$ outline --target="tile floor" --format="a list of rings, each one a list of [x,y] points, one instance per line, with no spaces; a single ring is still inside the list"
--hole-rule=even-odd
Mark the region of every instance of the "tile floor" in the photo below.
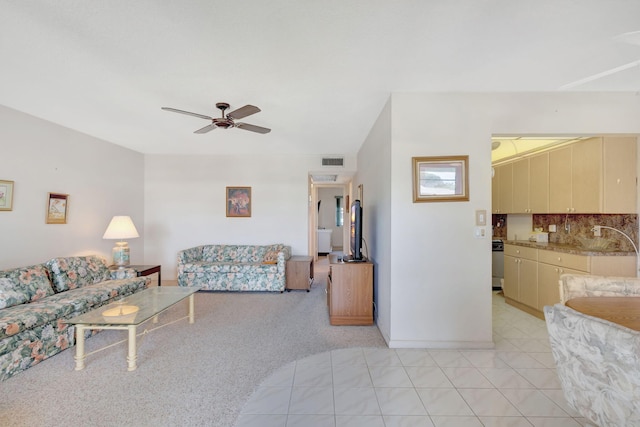
[[[545,322],[505,304],[503,297],[493,292],[493,316],[494,350],[443,350],[352,348],[336,350],[315,355],[286,365],[266,379],[257,389],[244,407],[236,425],[240,427],[426,427],[469,427],[473,426],[510,427],[530,426],[547,427],[575,427],[590,425],[567,405],[560,388],[549,347]]]

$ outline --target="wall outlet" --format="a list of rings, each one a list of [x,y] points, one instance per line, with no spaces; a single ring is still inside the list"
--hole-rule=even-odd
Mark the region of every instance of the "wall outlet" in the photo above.
[[[556,232],[557,230],[557,228],[555,224],[551,225],[549,225],[549,232]]]
[[[601,235],[601,226],[597,225],[596,224],[593,228],[593,232],[595,237],[600,237]]]

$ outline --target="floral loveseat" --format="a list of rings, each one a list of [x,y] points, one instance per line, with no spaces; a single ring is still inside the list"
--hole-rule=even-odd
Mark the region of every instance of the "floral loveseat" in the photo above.
[[[570,405],[585,418],[599,426],[614,427],[640,426],[640,332],[622,326],[596,317],[585,315],[562,304],[543,307],[553,355],[565,397]],[[625,277],[608,277],[566,274],[560,277],[560,286],[563,304],[571,298],[595,296],[615,296],[640,297],[640,279]]]
[[[283,292],[285,288],[285,269],[286,261],[291,257],[291,247],[281,244],[271,245],[203,245],[178,252],[178,286],[199,286],[203,290],[250,291],[276,291]]]
[[[65,324],[65,320],[129,295],[146,288],[151,280],[147,277],[136,277],[136,272],[130,269],[110,270],[103,258],[96,256],[56,258],[46,263],[0,271],[0,380],[4,380],[75,344],[74,326]]]

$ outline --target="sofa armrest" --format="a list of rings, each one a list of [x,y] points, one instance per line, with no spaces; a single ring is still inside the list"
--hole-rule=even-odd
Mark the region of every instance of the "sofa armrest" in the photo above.
[[[121,268],[110,270],[110,276],[111,280],[128,279],[137,277],[137,273],[134,269],[124,267],[126,268]]]
[[[564,304],[570,299],[580,297],[603,296],[621,296],[640,297],[640,278],[632,277],[617,277],[586,275],[562,274],[559,280],[561,303]]]
[[[204,246],[193,247],[188,249],[182,250],[178,252],[177,260],[178,266],[189,263],[200,261],[202,260]]]

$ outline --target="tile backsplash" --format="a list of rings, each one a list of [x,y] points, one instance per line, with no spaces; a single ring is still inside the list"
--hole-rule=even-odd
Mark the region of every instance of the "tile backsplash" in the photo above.
[[[555,243],[579,245],[579,241],[575,237],[584,237],[591,238],[595,236],[591,230],[594,225],[608,226],[623,232],[638,246],[638,214],[532,214],[533,228],[540,228],[544,231],[549,231],[549,225],[556,225],[557,231],[549,233],[549,242]],[[492,217],[493,237],[507,239],[507,234],[509,215],[495,214]],[[633,246],[623,235],[615,231],[607,229],[602,229],[601,236],[615,241],[618,248],[623,251],[634,251]],[[565,231],[565,224],[568,224],[569,232]]]

